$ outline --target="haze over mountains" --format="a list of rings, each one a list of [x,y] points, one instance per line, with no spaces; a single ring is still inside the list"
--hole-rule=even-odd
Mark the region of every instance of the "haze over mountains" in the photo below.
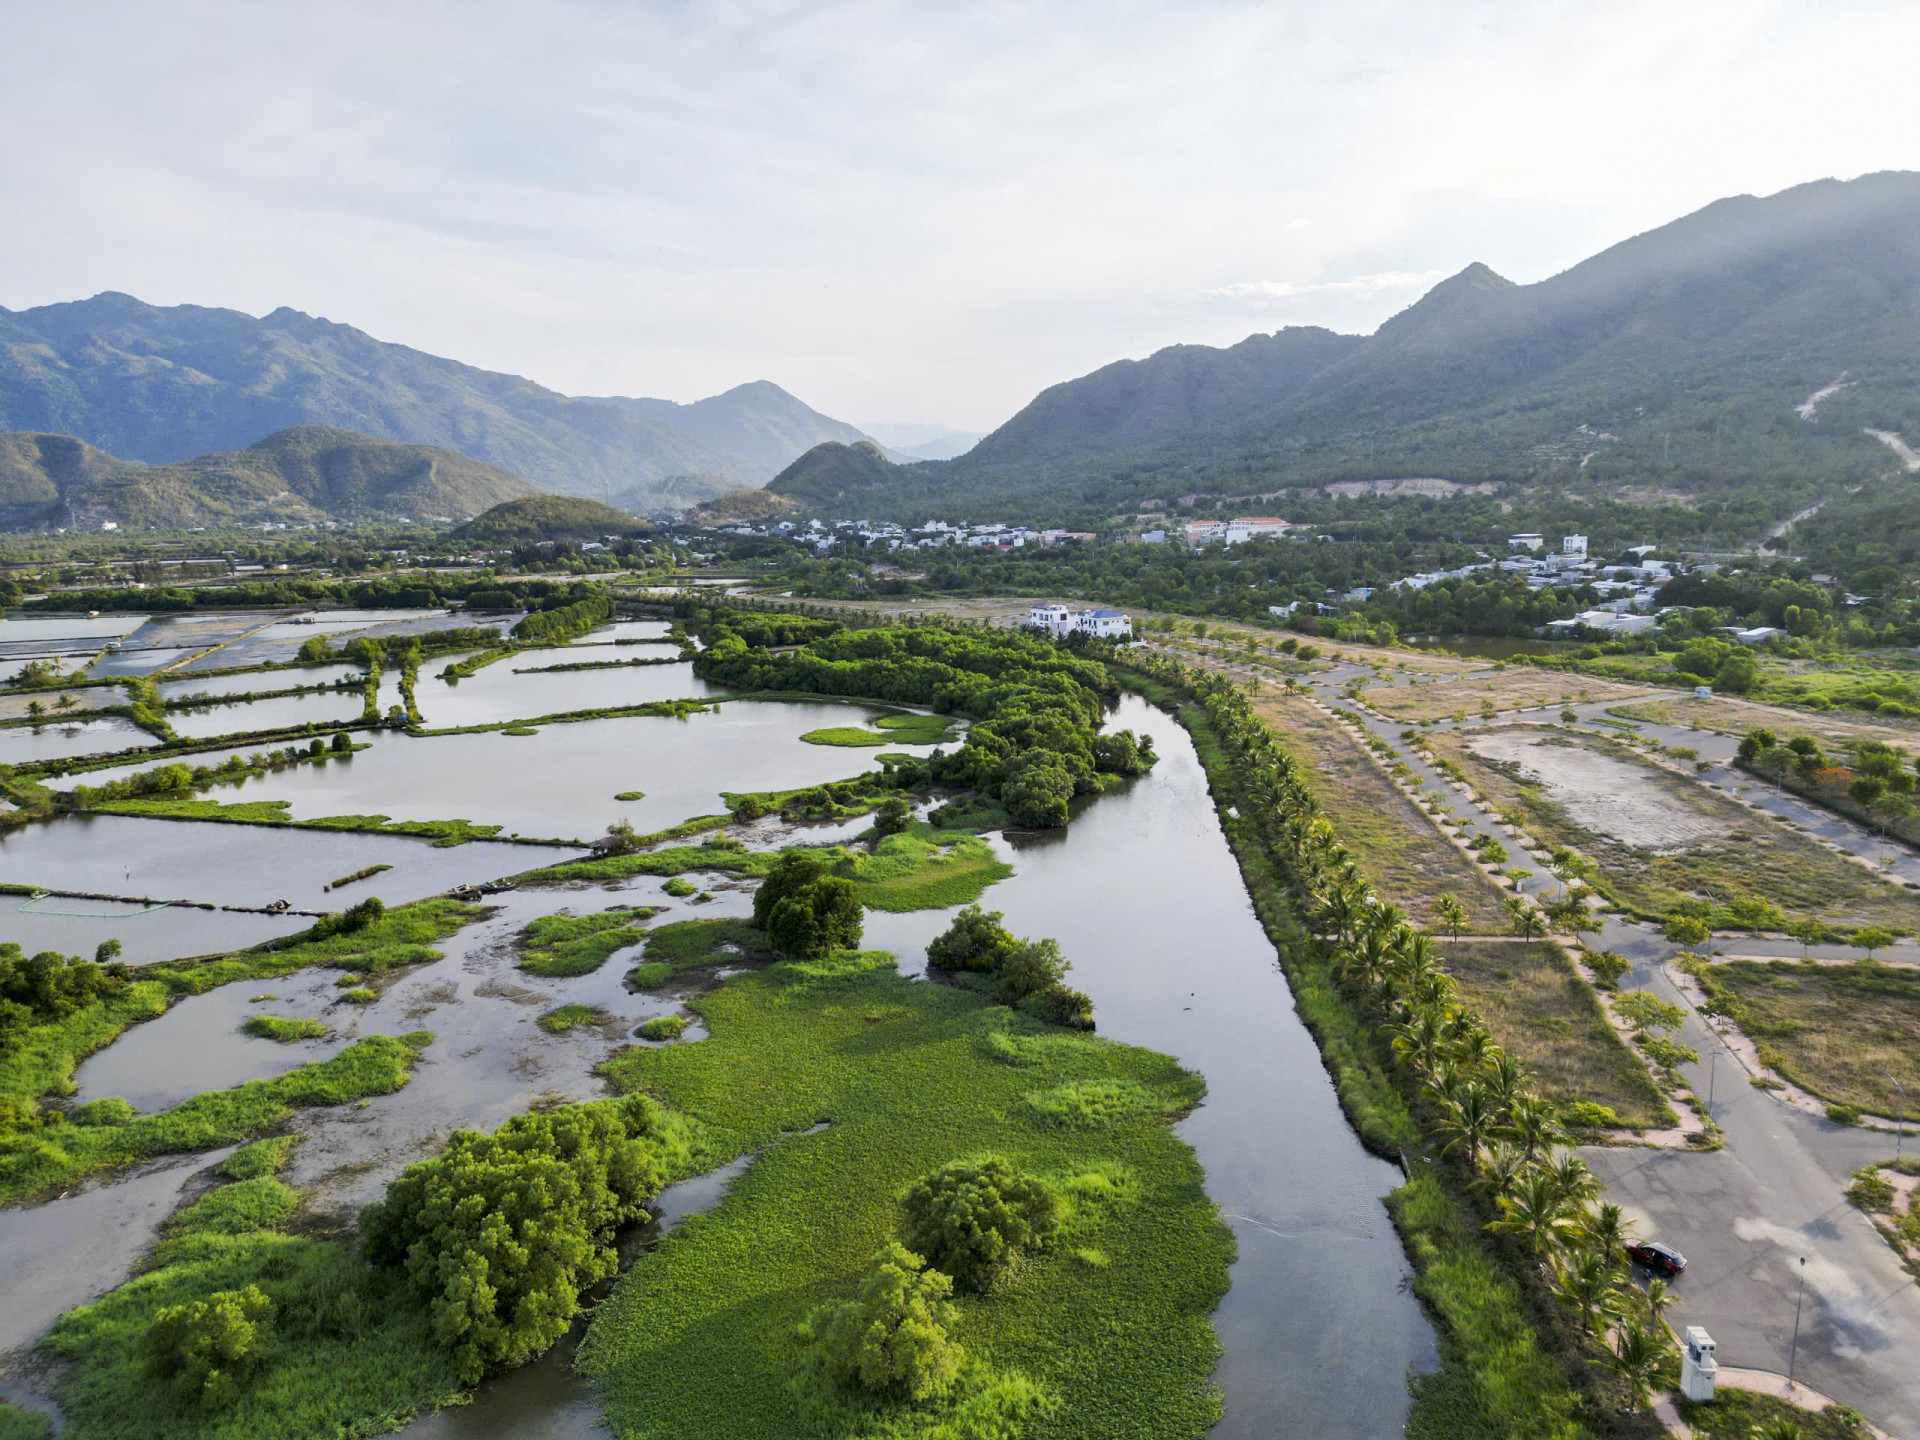
[[[500,468],[442,448],[386,442],[328,427],[295,427],[275,433],[242,450],[210,454],[168,465],[148,466],[115,457],[70,436],[25,432],[0,435],[0,526],[8,529],[134,527],[174,528],[265,521],[294,523],[375,518],[463,519],[505,501],[536,493],[524,480]]]
[[[1366,337],[1297,326],[1224,348],[1176,346],[1051,387],[959,459],[897,470],[880,490],[863,482],[858,506],[871,514],[946,511],[988,517],[1015,504],[1070,511],[1200,490],[1239,495],[1340,480],[1415,477],[1531,482],[1573,479],[1693,490],[1789,473],[1847,483],[1901,464],[1895,449],[1868,430],[1920,442],[1920,174],[1893,171],[1848,182],[1818,181],[1763,198],[1732,197],[1621,244],[1538,284],[1518,285],[1475,263]],[[1809,414],[1799,409],[1813,392],[1838,384]]]
[[[526,380],[374,339],[358,329],[283,308],[263,317],[191,305],[159,307],[111,291],[87,300],[0,313],[0,430],[72,435],[119,458],[158,464],[242,448],[288,427],[317,425],[350,430],[381,440],[443,447],[514,472],[541,489],[613,500],[629,509],[681,505],[734,488],[761,485],[814,443],[866,439],[856,428],[820,414],[770,382],[755,382],[689,405],[649,399],[567,397]]]

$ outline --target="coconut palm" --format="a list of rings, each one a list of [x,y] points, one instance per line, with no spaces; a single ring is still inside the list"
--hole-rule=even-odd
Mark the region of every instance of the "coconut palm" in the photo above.
[[[1592,1334],[1595,1313],[1604,1310],[1620,1278],[1620,1273],[1605,1254],[1587,1250],[1571,1260],[1562,1271],[1556,1290],[1580,1315],[1582,1333]]]
[[[1499,1099],[1504,1110],[1508,1109],[1515,1096],[1521,1093],[1525,1077],[1524,1071],[1518,1061],[1503,1050],[1494,1053],[1488,1060],[1485,1067],[1486,1082]]]
[[[1644,1292],[1644,1300],[1648,1309],[1651,1323],[1658,1325],[1666,1309],[1674,1303],[1677,1298],[1663,1279],[1656,1277],[1649,1279]]]
[[[1529,1161],[1547,1150],[1561,1138],[1562,1132],[1554,1117],[1554,1106],[1541,1097],[1530,1093],[1518,1093],[1509,1100],[1507,1108],[1507,1134],[1521,1144]]]
[[[1477,1183],[1497,1201],[1510,1194],[1528,1168],[1530,1163],[1521,1151],[1508,1143],[1497,1140],[1489,1144]]]
[[[1441,897],[1432,904],[1431,912],[1440,925],[1448,932],[1450,938],[1457,940],[1460,930],[1468,918],[1465,908],[1457,898],[1449,894]]]
[[[1617,1330],[1611,1361],[1612,1368],[1626,1380],[1631,1388],[1635,1410],[1644,1408],[1648,1401],[1648,1385],[1661,1363],[1661,1348],[1653,1335],[1636,1323],[1626,1322]]]
[[[1501,1217],[1490,1224],[1492,1230],[1517,1237],[1537,1258],[1550,1258],[1573,1222],[1565,1201],[1550,1177],[1537,1167],[1524,1172],[1508,1195],[1500,1199]]]
[[[1563,1151],[1549,1160],[1543,1168],[1558,1193],[1570,1208],[1579,1207],[1598,1195],[1601,1185],[1584,1161],[1570,1151]]]
[[[1587,1244],[1594,1251],[1604,1256],[1613,1257],[1620,1255],[1630,1237],[1629,1226],[1621,1206],[1610,1201],[1598,1206],[1588,1217],[1584,1227]]]
[[[1444,1053],[1446,1044],[1445,1019],[1433,1009],[1422,1009],[1407,1022],[1390,1027],[1392,1049],[1403,1064],[1410,1064],[1423,1075],[1430,1075]]]
[[[1498,1105],[1483,1083],[1469,1082],[1461,1087],[1458,1093],[1445,1108],[1438,1123],[1440,1132],[1448,1137],[1443,1149],[1448,1151],[1464,1144],[1470,1168],[1478,1165],[1481,1149],[1497,1123]]]

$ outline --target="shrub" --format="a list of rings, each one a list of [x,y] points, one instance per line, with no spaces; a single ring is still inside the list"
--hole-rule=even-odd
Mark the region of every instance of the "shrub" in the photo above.
[[[1095,1028],[1092,1003],[1088,995],[1061,984],[1054,984],[1021,1000],[1018,1007],[1022,1012],[1052,1024],[1089,1031]]]
[[[639,1027],[637,1033],[642,1038],[656,1043],[676,1040],[691,1024],[691,1017],[676,1013],[650,1018]]]
[[[1061,953],[1058,943],[1050,938],[1016,942],[1002,958],[998,973],[1003,990],[1018,1001],[1059,987],[1070,966]]]
[[[585,1289],[617,1273],[616,1231],[641,1217],[667,1177],[687,1161],[684,1127],[648,1097],[635,1095],[614,1103],[574,1105],[543,1115],[520,1115],[489,1135],[456,1131],[442,1155],[410,1167],[390,1185],[385,1200],[363,1210],[361,1225],[367,1256],[374,1265],[404,1270],[413,1285],[432,1301],[435,1331],[449,1347],[463,1379],[472,1384],[492,1366],[524,1363],[565,1334]]]
[[[1052,1187],[1037,1177],[1019,1172],[1005,1158],[990,1156],[978,1161],[954,1162],[918,1180],[902,1198],[905,1243],[935,1267],[953,1276],[956,1288],[964,1292],[987,1291],[1010,1271],[1025,1250],[1043,1247],[1060,1225],[1062,1202]]]
[[[855,1387],[897,1399],[923,1401],[947,1394],[959,1374],[964,1353],[948,1334],[955,1317],[951,1303],[952,1279],[894,1241],[876,1256],[854,1299],[821,1306],[809,1313],[798,1332],[827,1378],[836,1385]]]
[[[173,1380],[193,1398],[209,1408],[225,1406],[237,1400],[253,1366],[271,1314],[271,1301],[256,1285],[239,1290],[214,1292],[205,1301],[163,1308],[155,1316],[141,1340],[145,1369],[155,1378]]]
[[[662,887],[664,892],[668,895],[675,898],[684,898],[695,894],[697,887],[680,876],[676,876],[667,880]]]
[[[121,1097],[106,1097],[86,1103],[74,1110],[69,1118],[71,1123],[82,1126],[119,1126],[132,1119],[135,1112],[131,1104]]]
[[[877,835],[882,837],[906,831],[912,820],[912,807],[903,797],[892,797],[883,802],[875,814],[873,827]]]
[[[1623,1122],[1612,1107],[1594,1102],[1580,1101],[1563,1106],[1561,1114],[1568,1128],[1585,1129],[1616,1129],[1621,1127]]]
[[[1852,1184],[1845,1193],[1848,1201],[1861,1210],[1873,1213],[1890,1213],[1894,1205],[1896,1192],[1892,1184],[1870,1168],[1855,1172]]]
[[[1825,1108],[1826,1117],[1834,1123],[1848,1126],[1857,1125],[1861,1117],[1861,1112],[1857,1106],[1839,1103],[1830,1103]]]
[[[1588,967],[1594,975],[1596,984],[1602,988],[1613,989],[1620,978],[1631,968],[1629,962],[1615,952],[1608,951],[1588,952],[1585,958]]]
[[[863,911],[853,882],[828,874],[824,859],[803,850],[784,851],[754,897],[754,924],[765,930],[775,948],[793,959],[817,958],[834,950],[857,948],[863,928]]]
[[[333,735],[330,748],[335,754],[351,754],[353,747],[353,743],[348,731],[338,731]]]
[[[961,910],[947,930],[928,945],[926,954],[930,965],[950,971],[992,972],[998,969],[1006,954],[1017,942],[1002,924],[1003,912],[986,912],[976,903]]]

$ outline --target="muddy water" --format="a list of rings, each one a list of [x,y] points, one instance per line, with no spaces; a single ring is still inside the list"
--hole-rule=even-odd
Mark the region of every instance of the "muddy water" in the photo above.
[[[359,720],[363,709],[363,695],[358,689],[323,691],[276,697],[250,702],[239,700],[188,709],[169,710],[167,719],[175,732],[189,740],[295,727],[308,724],[323,728]]]
[[[253,672],[207,677],[190,676],[156,682],[161,699],[171,704],[197,695],[218,696],[242,696],[257,692],[289,688],[299,685],[330,685],[342,680],[353,682],[357,698],[359,679],[362,673],[359,667],[348,664],[310,666],[269,672]]]

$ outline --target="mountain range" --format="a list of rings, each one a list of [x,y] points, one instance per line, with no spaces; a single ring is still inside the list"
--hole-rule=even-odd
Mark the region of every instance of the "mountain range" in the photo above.
[[[1519,285],[1473,263],[1365,337],[1295,326],[1222,348],[1180,344],[1049,388],[958,459],[897,469],[880,486],[855,475],[862,513],[978,515],[1096,512],[1187,492],[1251,495],[1338,482],[1439,476],[1464,482],[1565,483],[1689,492],[1769,480],[1851,483],[1902,465],[1900,443],[1920,447],[1920,173],[1892,172],[1722,200],[1534,284]]]
[[[234,452],[287,427],[326,426],[389,441],[443,447],[513,472],[543,490],[609,499],[628,509],[672,508],[735,488],[760,486],[816,442],[865,440],[858,429],[820,414],[771,382],[754,382],[688,405],[655,399],[568,397],[519,377],[480,369],[372,337],[360,330],[286,308],[258,318],[233,310],[186,305],[159,307],[110,291],[87,300],[0,312],[0,430],[69,435],[123,459],[163,465],[209,452]]]
[[[503,502],[536,493],[523,479],[501,468],[443,448],[381,441],[339,429],[312,426],[287,428],[243,449],[155,466],[126,461],[68,435],[22,432],[0,435],[0,527],[15,529],[50,527],[96,530],[103,526],[173,528],[268,520],[294,523],[372,518],[463,519]]]

